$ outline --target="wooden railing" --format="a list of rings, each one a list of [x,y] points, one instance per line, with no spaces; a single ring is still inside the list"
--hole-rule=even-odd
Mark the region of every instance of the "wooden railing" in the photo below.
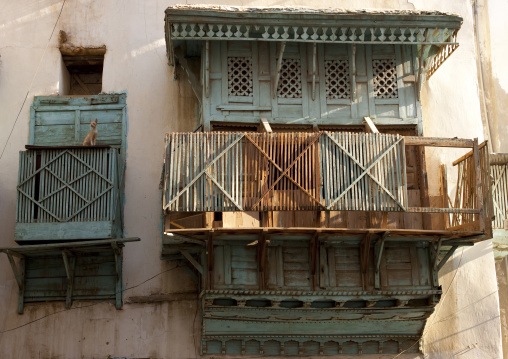
[[[292,210],[350,210],[373,211],[404,211],[407,207],[404,149],[403,138],[397,135],[379,135],[323,132],[315,133],[213,133],[175,133],[168,136],[166,146],[164,208],[173,211],[247,211]]]
[[[492,183],[492,196],[494,221],[492,226],[496,229],[508,229],[505,223],[508,213],[508,154],[490,154],[490,171]]]
[[[172,133],[166,137],[166,147],[163,206],[165,210],[176,212],[225,211],[293,211],[297,210],[410,212],[423,213],[456,213],[466,216],[481,215],[480,202],[461,202],[453,208],[412,207],[408,205],[408,192],[406,168],[405,146],[463,147],[474,148],[474,140],[429,138],[386,134],[357,134],[341,132],[289,133],[265,133],[209,132],[205,133]],[[463,171],[474,178],[474,167],[466,167]]]
[[[16,224],[15,237],[17,241],[40,240],[71,239],[113,238],[121,232],[120,193],[123,172],[117,150],[104,147],[100,148],[66,147],[35,147],[20,153],[17,193]]]
[[[489,152],[485,142],[479,145],[475,142],[475,147],[470,152],[453,162],[453,165],[458,167],[457,187],[453,207],[465,209],[478,209],[478,213],[455,213],[452,215],[451,226],[455,229],[480,229],[485,228],[485,218],[490,219],[493,215],[492,199],[490,179]]]

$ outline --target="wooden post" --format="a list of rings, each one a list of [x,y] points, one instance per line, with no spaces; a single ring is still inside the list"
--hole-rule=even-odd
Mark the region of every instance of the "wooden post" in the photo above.
[[[259,289],[264,291],[265,287],[265,268],[267,248],[267,230],[263,229],[258,242],[258,256],[259,278]]]
[[[19,261],[19,269],[20,277],[22,285],[19,289],[18,304],[18,312],[19,314],[23,314],[24,308],[25,286],[26,288],[26,259],[22,257]]]
[[[441,184],[442,204],[442,208],[447,208],[449,207],[448,196],[447,175],[447,169],[445,164],[440,164]],[[449,213],[444,213],[444,229],[450,227],[450,220]]]
[[[476,179],[476,193],[478,200],[477,204],[477,208],[480,212],[479,213],[480,229],[481,232],[485,232],[485,220],[483,200],[483,191],[481,177],[481,170],[480,163],[478,142],[478,138],[474,138],[473,153],[475,171]]]
[[[208,273],[206,287],[209,291],[210,290],[212,289],[213,269],[213,231],[210,231],[208,236],[207,245],[207,257]]]
[[[280,77],[280,72],[282,61],[282,59],[285,48],[286,43],[281,41],[281,45],[279,55],[277,61],[276,68],[276,72],[273,91],[273,98],[275,99],[277,96],[277,92],[278,84]]]
[[[66,304],[66,308],[69,309],[72,305],[72,297],[74,282],[74,273],[76,260],[74,256],[70,251],[66,250],[62,250],[62,256],[66,272],[67,278],[67,283]],[[116,265],[116,260],[115,263]]]

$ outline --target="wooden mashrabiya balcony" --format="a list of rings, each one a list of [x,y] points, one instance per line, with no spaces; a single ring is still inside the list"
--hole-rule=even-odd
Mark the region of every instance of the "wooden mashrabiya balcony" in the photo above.
[[[123,179],[123,162],[119,160],[118,150],[105,146],[86,147],[80,146],[63,146],[57,147],[27,146],[27,151],[20,152],[19,172],[18,176],[15,239],[19,243],[28,243],[36,241],[54,241],[88,239],[105,239],[120,238],[122,233],[121,214],[121,191]]]
[[[490,209],[488,154],[485,146],[478,146],[478,140],[430,138],[392,134],[361,134],[340,132],[288,133],[211,132],[207,133],[172,133],[167,136],[164,175],[164,209],[168,212],[247,212],[308,211],[325,213],[326,223],[317,219],[310,225],[279,225],[275,219],[270,227],[296,227],[377,228],[422,230],[485,231],[485,218],[489,218]],[[469,148],[473,150],[456,161],[458,177],[458,188],[453,204],[444,193],[441,206],[430,205],[423,148],[427,146]],[[358,218],[358,211],[370,217],[370,221],[351,218],[351,212]],[[329,220],[342,213],[344,218],[350,217],[349,221]],[[441,186],[446,191],[446,175]]]

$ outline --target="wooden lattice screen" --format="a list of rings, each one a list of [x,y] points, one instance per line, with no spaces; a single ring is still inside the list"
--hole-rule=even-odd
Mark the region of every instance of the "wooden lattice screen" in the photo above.
[[[343,210],[402,211],[407,208],[404,147],[403,139],[397,135],[336,133],[223,133],[173,133],[168,136],[166,148],[164,202],[164,208],[173,211],[239,211],[248,210],[259,211],[282,210]]]
[[[20,152],[20,161],[17,190],[16,233],[17,240],[42,239],[46,236],[51,240],[60,237],[64,239],[110,238],[117,234],[120,227],[120,191],[121,173],[118,150],[106,148],[45,148]]]

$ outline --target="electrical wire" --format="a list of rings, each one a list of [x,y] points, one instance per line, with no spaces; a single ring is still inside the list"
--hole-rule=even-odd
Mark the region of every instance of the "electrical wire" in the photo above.
[[[34,75],[32,78],[31,82],[27,91],[24,99],[8,136],[2,151],[0,155],[0,161],[4,154],[6,148],[8,144],[21,113],[23,109],[29,94],[40,68],[40,66],[49,46],[50,42],[52,38],[57,25],[62,13],[66,0],[64,0],[57,19],[54,26],[43,53],[40,59]]]
[[[435,320],[438,316],[439,312],[443,305],[445,299],[453,283],[460,268],[461,263],[463,258],[464,251],[464,247],[463,246],[459,262],[456,269],[451,281],[447,288],[447,289],[440,302],[439,308],[437,310],[430,325],[425,329],[421,337],[416,341],[409,347],[398,354],[391,359],[394,359],[398,357],[410,349],[415,345],[421,341],[427,334],[430,329],[433,325],[435,321]]]
[[[0,335],[9,332],[16,330],[29,325],[33,323],[54,315],[72,310],[87,308],[100,304],[105,303],[109,303],[111,300],[104,300],[92,304],[60,310],[43,316],[38,318],[16,327],[2,331],[0,331]],[[182,267],[182,265],[178,265],[174,267],[163,271],[147,279],[140,283],[130,287],[124,289],[118,292],[115,292],[115,295],[119,293],[123,293],[129,290],[136,288],[157,277],[165,273],[169,272],[178,268]]]

